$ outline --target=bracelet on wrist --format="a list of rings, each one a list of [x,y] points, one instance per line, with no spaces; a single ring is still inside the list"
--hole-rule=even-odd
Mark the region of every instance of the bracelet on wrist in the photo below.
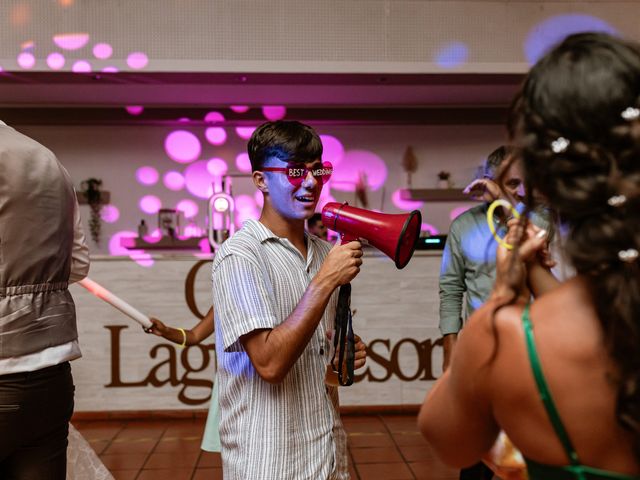
[[[182,328],[177,328],[182,334],[183,339],[181,344],[180,345],[179,344],[180,348],[184,348],[186,345],[187,338],[186,331]]]

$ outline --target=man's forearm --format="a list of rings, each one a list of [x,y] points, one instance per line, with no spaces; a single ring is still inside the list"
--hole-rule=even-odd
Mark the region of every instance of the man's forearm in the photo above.
[[[280,383],[303,352],[315,332],[327,306],[329,299],[335,288],[331,283],[320,279],[314,278],[296,307],[283,323],[272,329],[253,332],[240,339],[248,352],[254,366],[262,378],[271,383]]]
[[[443,340],[443,372],[446,371],[450,363],[454,348],[457,341],[458,333],[453,333],[444,335]]]

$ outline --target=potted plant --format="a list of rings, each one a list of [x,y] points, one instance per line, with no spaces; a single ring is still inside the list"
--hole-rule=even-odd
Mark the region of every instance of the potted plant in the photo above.
[[[81,182],[82,192],[85,196],[90,209],[89,227],[92,240],[98,245],[100,241],[101,225],[101,213],[103,202],[101,187],[102,185],[102,180],[94,178],[90,178]]]
[[[451,176],[450,172],[446,171],[440,171],[438,174],[438,188],[449,189],[447,188],[452,188],[453,184],[450,178]]]

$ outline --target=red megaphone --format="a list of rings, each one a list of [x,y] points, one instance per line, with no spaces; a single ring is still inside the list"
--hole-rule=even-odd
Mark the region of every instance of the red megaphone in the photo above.
[[[363,239],[393,259],[397,268],[402,269],[407,265],[413,254],[421,231],[421,212],[415,210],[407,214],[385,214],[349,206],[346,202],[342,204],[335,202],[330,202],[325,205],[322,212],[322,222],[327,228],[340,233],[343,242]]]

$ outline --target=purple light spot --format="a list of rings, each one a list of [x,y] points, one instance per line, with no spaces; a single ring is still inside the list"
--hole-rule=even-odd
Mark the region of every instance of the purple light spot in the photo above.
[[[65,58],[62,54],[57,52],[52,52],[47,57],[47,65],[53,70],[58,70],[64,67],[65,62]]]
[[[69,33],[65,34],[61,34],[53,36],[53,42],[59,47],[66,50],[77,50],[83,47],[88,43],[89,39],[89,34],[85,33]]]
[[[235,129],[238,136],[243,139],[248,140],[256,129],[256,127],[236,127]]]
[[[119,71],[117,67],[113,66],[108,66],[104,68],[103,67],[102,72],[107,73],[116,73]]]
[[[211,248],[209,242],[207,238],[203,238],[198,244],[200,249],[202,253],[209,253],[211,252]]]
[[[328,135],[320,135],[321,141],[323,145],[323,153],[322,157],[323,161],[328,161],[332,163],[334,167],[340,164],[344,155],[345,150],[341,142],[336,138],[332,136]]]
[[[72,66],[72,71],[76,73],[86,73],[91,72],[92,69],[90,63],[84,60],[77,60]]]
[[[249,110],[249,106],[241,105],[233,105],[229,107],[233,112],[238,113],[245,113]]]
[[[209,161],[197,161],[188,166],[185,170],[184,173],[185,182],[187,190],[192,194],[197,197],[205,199],[209,198],[213,191],[212,183],[215,181],[215,177],[210,173],[207,167]]]
[[[386,180],[387,176],[387,168],[385,163],[379,156],[372,152],[364,150],[349,150],[345,152],[340,168],[335,168],[331,181],[331,188],[336,190],[352,192],[355,191],[355,186],[361,176],[366,172],[366,183],[369,189],[374,191],[380,188]]]
[[[101,218],[104,222],[109,223],[113,223],[117,222],[120,217],[120,213],[118,208],[115,205],[109,204],[103,206],[100,213]]]
[[[126,238],[137,238],[137,233],[130,231],[119,231],[111,236],[109,243],[109,251],[111,255],[116,256],[129,256],[130,251],[121,245],[121,239]]]
[[[158,171],[153,167],[148,166],[144,166],[137,169],[136,173],[136,177],[139,183],[143,185],[153,185],[157,183],[159,178]]]
[[[185,227],[183,231],[182,235],[180,235],[180,238],[184,239],[191,238],[196,238],[202,236],[202,229],[199,227],[194,223],[191,223]]]
[[[238,195],[235,199],[235,205],[237,210],[256,210],[256,203],[253,197],[246,195]]]
[[[155,228],[150,234],[146,235],[143,237],[146,242],[151,243],[158,243],[162,238],[162,234],[158,228]]]
[[[247,153],[240,153],[236,158],[235,163],[237,168],[240,172],[247,173],[251,173],[252,169],[249,157]]]
[[[530,30],[525,40],[524,47],[524,51],[527,59],[530,64],[534,64],[552,47],[559,43],[567,36],[575,33],[586,32],[604,32],[613,35],[618,35],[617,30],[603,20],[593,16],[582,14],[565,14],[551,17],[538,24]]]
[[[127,63],[130,68],[135,69],[141,69],[147,66],[148,62],[148,58],[146,54],[142,52],[134,52],[129,54],[127,58]]]
[[[139,115],[144,112],[144,107],[140,105],[129,105],[131,106],[126,106],[125,109],[130,115],[134,115],[135,116]]]
[[[21,52],[17,57],[17,62],[20,67],[24,69],[31,69],[35,64],[35,58],[33,54],[28,52]]]
[[[225,160],[218,158],[211,158],[207,163],[207,169],[209,173],[215,177],[220,177],[226,174],[228,170],[228,166]]]
[[[147,253],[142,250],[135,250],[130,253],[129,257],[139,265],[146,268],[153,267],[154,261],[150,254]]]
[[[201,144],[197,137],[191,132],[183,130],[177,130],[170,133],[165,140],[165,150],[168,156],[173,160],[179,163],[189,163],[198,158],[201,151]]]
[[[204,121],[208,123],[213,123],[224,122],[225,120],[224,116],[220,113],[216,111],[211,111],[206,114],[204,118]]]
[[[195,217],[198,213],[199,209],[198,205],[192,200],[188,199],[184,199],[179,201],[175,208],[183,213],[185,218],[191,218]]]
[[[271,121],[276,121],[284,118],[286,114],[286,107],[282,106],[262,106],[262,112],[265,118]]]
[[[264,204],[264,196],[262,192],[258,190],[254,193],[254,199],[256,203],[256,205],[260,208],[262,208]]]
[[[145,213],[150,214],[155,214],[159,211],[162,206],[161,202],[159,198],[153,195],[148,195],[141,198],[139,202],[139,206],[141,210]]]
[[[191,120],[187,117],[181,117],[176,120],[180,123],[189,123]]]
[[[471,206],[461,206],[455,208],[450,212],[449,217],[452,221],[460,215],[471,208]]]
[[[218,146],[222,145],[226,142],[227,138],[227,134],[224,128],[218,127],[210,127],[205,130],[205,136],[209,143],[213,145]]]
[[[438,235],[439,233],[438,229],[432,225],[427,223],[422,223],[421,226],[421,231],[425,231],[429,232],[430,235]]]
[[[174,191],[178,191],[184,188],[185,182],[184,176],[180,173],[176,171],[169,171],[164,175],[163,180],[164,185],[170,190]]]
[[[452,42],[442,47],[437,53],[436,56],[435,61],[437,65],[443,68],[453,68],[461,66],[467,61],[469,53],[467,45],[461,42]]]
[[[401,198],[401,190],[399,189],[394,191],[391,197],[392,202],[398,209],[410,211],[420,209],[425,203],[421,201],[417,201],[405,200]]]
[[[112,56],[113,50],[110,44],[104,43],[97,43],[93,48],[93,53],[96,58],[103,60],[110,58]]]

